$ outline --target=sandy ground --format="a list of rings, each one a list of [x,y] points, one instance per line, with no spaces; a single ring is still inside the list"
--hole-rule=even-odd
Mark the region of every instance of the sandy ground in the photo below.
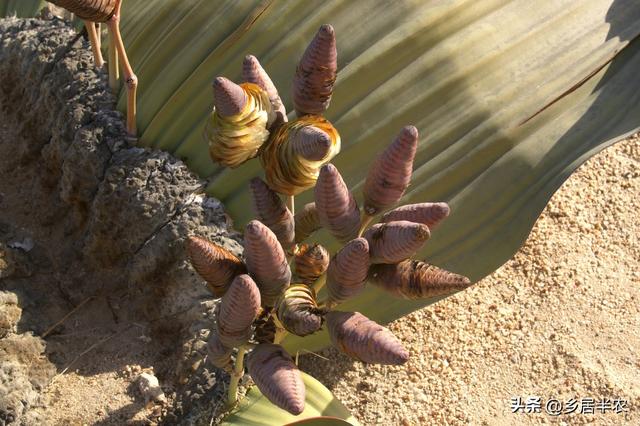
[[[583,165],[554,196],[535,226],[525,246],[503,267],[470,289],[395,322],[389,327],[406,345],[413,357],[402,367],[366,366],[352,362],[334,350],[324,351],[330,361],[306,358],[305,368],[321,379],[365,425],[479,424],[483,425],[576,424],[591,423],[601,425],[640,424],[639,406],[640,402],[640,244],[640,138],[636,136],[607,149]],[[564,414],[555,417],[544,413],[547,400],[558,399],[567,411],[572,409],[571,398],[581,403],[583,398],[594,398],[596,414]],[[524,403],[529,396],[541,398],[541,413],[511,413],[511,397],[522,397]],[[605,414],[599,413],[600,401],[604,399],[627,401],[628,412],[616,413],[604,403]],[[588,412],[589,399],[583,402]]]

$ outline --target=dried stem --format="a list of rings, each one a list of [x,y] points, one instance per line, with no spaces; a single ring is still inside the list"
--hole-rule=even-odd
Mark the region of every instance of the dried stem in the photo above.
[[[104,62],[100,48],[100,36],[94,23],[89,21],[84,21],[84,24],[87,31],[91,46],[94,58],[94,64],[97,69],[102,69]]]
[[[108,44],[108,64],[109,86],[113,94],[117,94],[119,87],[119,70],[118,57],[116,49],[114,42],[111,39]]]
[[[238,385],[240,380],[244,374],[244,356],[249,346],[241,346],[238,350],[233,372],[232,374],[228,391],[228,396],[227,405],[230,407],[234,405],[237,401]]]
[[[59,373],[54,376],[51,380],[47,386],[51,386],[59,377],[63,375],[82,357],[90,352],[97,347],[113,338],[122,334],[130,330],[137,323],[131,323],[128,326],[119,332],[115,332],[91,345],[91,346],[81,353],[75,358]]]
[[[94,299],[95,296],[90,296],[84,300],[69,312],[65,315],[58,321],[47,329],[43,334],[43,335],[40,337],[45,338],[60,325],[74,313],[84,306],[86,303],[93,299]]]
[[[127,131],[130,136],[136,137],[137,132],[136,119],[137,95],[138,79],[131,66],[125,49],[120,30],[120,16],[121,0],[116,0],[115,13],[107,22],[107,26],[110,34],[110,44],[114,44],[120,62],[123,70],[123,75],[127,90]]]
[[[97,49],[101,51],[102,47],[102,31],[101,24],[100,22],[96,22],[95,25],[95,27],[97,35],[96,43]]]

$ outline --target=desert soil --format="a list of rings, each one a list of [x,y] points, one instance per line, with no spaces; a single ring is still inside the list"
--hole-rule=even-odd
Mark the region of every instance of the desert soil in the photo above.
[[[577,424],[620,425],[640,425],[640,304],[640,137],[636,135],[605,150],[581,166],[553,197],[534,227],[526,243],[513,258],[493,274],[467,290],[392,323],[389,328],[404,342],[412,355],[410,361],[402,367],[368,366],[352,362],[332,349],[322,353],[328,360],[306,358],[305,367],[326,384],[364,425],[480,424],[485,425]],[[552,416],[545,414],[545,403],[552,398],[564,403],[570,399],[593,398],[597,403],[603,399],[627,401],[628,412],[618,414],[609,409],[606,414],[575,414]],[[541,413],[511,413],[511,397],[522,397],[524,403],[529,396],[541,398]]]

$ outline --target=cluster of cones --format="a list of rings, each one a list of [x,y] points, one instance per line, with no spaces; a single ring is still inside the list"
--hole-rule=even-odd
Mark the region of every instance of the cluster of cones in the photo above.
[[[407,362],[409,354],[389,330],[357,312],[344,312],[334,309],[343,302],[360,294],[368,281],[404,299],[429,298],[453,293],[471,285],[467,278],[410,258],[427,242],[431,229],[449,215],[447,203],[422,203],[399,207],[382,215],[379,223],[369,226],[373,219],[398,203],[410,182],[418,139],[417,128],[406,126],[371,166],[363,191],[364,204],[361,210],[336,167],[328,163],[334,138],[320,115],[328,106],[336,73],[335,39],[333,29],[325,24],[319,31],[302,58],[294,82],[294,104],[299,118],[289,124],[275,88],[255,59],[249,56],[245,62],[245,78],[266,92],[270,105],[263,110],[264,129],[269,133],[256,152],[266,153],[273,149],[275,159],[263,160],[266,179],[254,178],[250,186],[258,219],[247,224],[244,235],[244,261],[212,242],[193,236],[187,240],[187,251],[195,270],[203,277],[214,294],[222,298],[208,346],[210,362],[231,372],[233,350],[252,348],[247,364],[249,373],[260,390],[271,402],[293,414],[300,414],[304,408],[305,390],[300,373],[290,356],[279,344],[286,333],[304,336],[317,332],[325,322],[333,345],[352,358],[365,362],[397,365]],[[251,90],[217,78],[215,85],[216,105],[207,134],[216,136],[218,122],[237,123],[237,114],[245,114]],[[294,215],[278,194],[291,195],[314,186],[315,200]],[[345,245],[333,256],[321,245],[304,243],[316,230],[324,228]],[[215,138],[210,141],[212,153],[220,148],[221,142]],[[318,291],[326,285],[326,298],[319,300]],[[275,136],[281,131],[287,133],[279,141]],[[305,174],[304,167],[314,168],[315,172]],[[253,131],[228,133],[245,136]]]
[[[257,59],[250,55],[245,58],[242,70],[244,82],[237,84],[223,77],[216,78],[213,83],[214,107],[206,126],[204,135],[209,144],[209,154],[214,161],[228,167],[235,168],[258,155],[264,167],[267,182],[271,188],[281,194],[295,195],[314,186],[320,167],[330,161],[340,150],[340,136],[331,123],[321,115],[328,107],[337,73],[337,56],[334,29],[328,25],[322,25],[305,52],[297,68],[293,84],[293,101],[298,118],[289,123],[282,101],[275,86]]]

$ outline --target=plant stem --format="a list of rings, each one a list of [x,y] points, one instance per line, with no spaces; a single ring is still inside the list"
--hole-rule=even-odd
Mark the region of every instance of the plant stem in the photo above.
[[[274,344],[280,344],[288,334],[288,331],[283,327],[278,318],[274,310],[272,313],[273,320],[276,327],[276,333],[274,337]]]
[[[84,24],[87,31],[91,46],[94,57],[94,64],[97,69],[102,69],[104,62],[100,48],[100,35],[97,31],[96,27],[94,23],[90,21],[84,21]]]
[[[325,271],[313,284],[313,288],[317,295],[322,288],[323,288],[326,283],[326,273]]]
[[[230,407],[234,405],[237,401],[238,384],[240,380],[244,374],[244,356],[248,347],[246,346],[241,346],[238,351],[235,364],[233,374],[232,372],[228,393],[228,398],[227,405]]]
[[[360,230],[359,230],[358,234],[358,238],[362,236],[364,232],[373,219],[373,216],[368,215],[367,213],[363,213]]]
[[[276,333],[274,339],[274,344],[280,344],[284,339],[287,335],[288,333],[285,329],[281,328],[277,328],[276,331]]]
[[[294,196],[292,195],[286,197],[286,203],[287,207],[290,211],[292,215],[295,215],[295,205]]]

